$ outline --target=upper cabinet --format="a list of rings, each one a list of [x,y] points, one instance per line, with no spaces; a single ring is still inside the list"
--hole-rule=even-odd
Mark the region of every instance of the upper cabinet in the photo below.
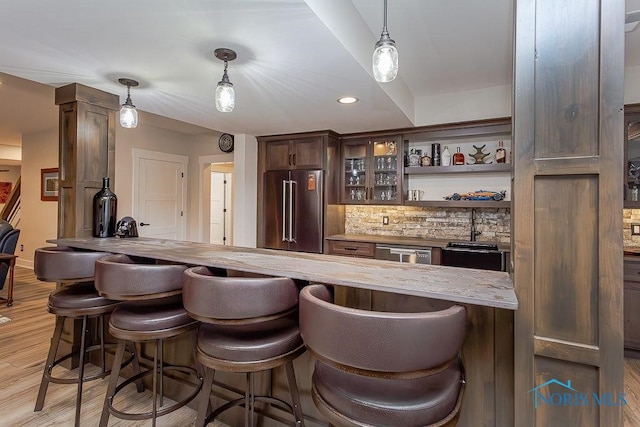
[[[481,121],[420,128],[403,134],[404,164],[404,205],[456,207],[510,207],[511,189],[511,153],[512,149],[511,124],[509,119],[494,119]]]
[[[402,204],[402,160],[401,137],[397,136],[379,136],[368,138],[342,139],[342,171],[341,175],[342,187],[342,202],[346,204]]]
[[[266,155],[265,162],[266,170],[315,169],[323,169],[324,165],[325,152],[322,138],[314,136],[290,139],[270,141],[266,146]]]
[[[640,104],[633,104],[635,105],[625,106],[624,134],[625,138],[625,171],[624,182],[625,186],[624,199],[624,207],[633,208],[640,208],[640,198],[639,194],[640,188]]]

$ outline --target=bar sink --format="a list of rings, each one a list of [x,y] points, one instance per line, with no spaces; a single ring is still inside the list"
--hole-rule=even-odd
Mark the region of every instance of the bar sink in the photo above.
[[[449,242],[442,250],[441,264],[445,266],[449,266],[480,269],[500,271],[506,271],[506,261],[505,254],[499,250],[497,244],[488,242]]]

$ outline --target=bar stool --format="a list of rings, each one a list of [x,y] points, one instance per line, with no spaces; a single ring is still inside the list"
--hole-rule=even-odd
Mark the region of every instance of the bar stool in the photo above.
[[[305,426],[292,361],[305,351],[299,332],[297,315],[298,289],[292,279],[268,277],[216,277],[214,271],[204,267],[193,267],[184,272],[183,303],[190,316],[203,322],[199,329],[196,354],[198,362],[205,366],[205,380],[199,397],[196,426],[204,426],[224,411],[236,405],[245,405],[245,426],[254,426],[254,403],[258,401],[285,408],[294,415],[296,426]],[[208,414],[210,393],[216,369],[228,372],[247,373],[247,385],[244,397],[224,404]],[[292,405],[271,396],[255,396],[253,381],[255,373],[285,365]]]
[[[196,397],[202,385],[202,379],[193,368],[185,366],[165,366],[163,358],[163,343],[165,339],[172,338],[197,328],[199,323],[188,315],[182,305],[181,297],[183,273],[187,266],[175,264],[158,264],[155,260],[124,255],[111,255],[96,261],[95,281],[96,287],[100,294],[108,298],[123,301],[112,313],[109,324],[109,333],[119,339],[99,426],[106,427],[110,415],[129,420],[151,419],[154,426],[157,418],[181,408]],[[114,399],[117,393],[129,384],[148,375],[152,375],[152,408],[151,412],[135,413],[125,412],[114,407]],[[154,367],[128,379],[117,385],[126,341],[139,342],[155,342]],[[195,376],[197,380],[197,384],[193,392],[183,399],[165,408],[157,409],[163,406],[163,379],[167,370]]]
[[[95,260],[110,254],[102,252],[94,252],[79,250],[67,247],[43,247],[35,250],[34,270],[36,277],[40,280],[54,282],[67,282],[66,286],[61,287],[51,293],[48,302],[48,311],[57,316],[56,323],[41,382],[34,411],[40,411],[43,407],[49,383],[68,384],[77,383],[75,426],[79,425],[83,383],[87,381],[103,378],[110,373],[105,368],[105,349],[111,346],[104,344],[104,316],[110,314],[119,302],[99,296],[93,282]],[[56,359],[65,319],[82,319],[82,331],[80,349],[68,354]],[[53,367],[74,356],[79,356],[79,372],[77,378],[62,378],[52,376]],[[85,354],[100,349],[101,357],[101,373],[84,377]],[[99,344],[87,346],[88,319],[97,317],[99,324]]]
[[[458,304],[441,311],[423,313],[397,313],[368,311],[335,305],[330,291],[325,285],[312,285],[302,289],[300,296],[300,329],[305,344],[316,360],[312,381],[312,397],[318,409],[332,425],[341,426],[454,426],[457,422],[464,392],[464,374],[459,354],[465,335],[466,309]]]

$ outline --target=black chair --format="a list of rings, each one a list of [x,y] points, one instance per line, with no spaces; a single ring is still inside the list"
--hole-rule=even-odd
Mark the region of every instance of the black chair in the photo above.
[[[14,255],[20,233],[20,229],[14,229],[8,222],[4,221],[0,225],[0,253]],[[0,260],[0,290],[3,290],[9,268],[9,261]]]

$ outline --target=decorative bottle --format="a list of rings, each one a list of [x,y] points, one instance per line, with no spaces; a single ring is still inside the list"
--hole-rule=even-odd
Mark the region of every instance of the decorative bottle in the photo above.
[[[444,148],[441,154],[441,162],[442,166],[450,166],[451,162],[451,155],[448,149],[448,146],[444,146]]]
[[[109,189],[109,178],[104,176],[102,189],[94,195],[93,202],[93,237],[111,237],[115,236],[116,226],[117,196]]]
[[[464,154],[460,152],[460,147],[457,147],[457,152],[453,154],[453,165],[464,165]]]
[[[498,163],[505,163],[506,161],[506,151],[503,146],[503,142],[501,139],[499,142],[499,146],[496,150],[495,159],[497,164]]]

